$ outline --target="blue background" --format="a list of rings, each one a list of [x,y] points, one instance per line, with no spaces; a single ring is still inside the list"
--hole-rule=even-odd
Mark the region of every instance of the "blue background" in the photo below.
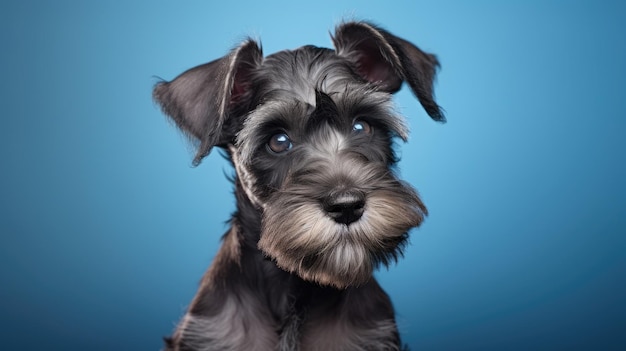
[[[162,336],[169,334],[195,292],[199,279],[213,257],[234,205],[226,175],[233,172],[216,151],[197,168],[191,168],[192,150],[184,138],[151,101],[151,89],[158,76],[168,80],[189,67],[220,57],[247,35],[262,39],[265,54],[306,44],[330,46],[328,32],[343,18],[370,19],[440,57],[442,65],[436,88],[439,103],[447,110],[448,124],[432,123],[406,88],[396,95],[397,104],[413,126],[409,143],[402,145],[401,175],[419,189],[431,213],[422,227],[413,232],[405,260],[377,275],[395,303],[402,335],[413,350],[626,350],[626,142],[626,8],[618,2],[584,1],[367,1],[262,2],[116,1],[95,3],[58,1],[3,1],[0,7],[1,112],[0,141],[0,348],[8,350],[159,350]]]

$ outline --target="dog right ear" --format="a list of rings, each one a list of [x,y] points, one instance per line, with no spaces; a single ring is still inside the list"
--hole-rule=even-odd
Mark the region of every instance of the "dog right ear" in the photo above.
[[[194,166],[199,164],[202,159],[209,154],[213,146],[224,146],[233,140],[235,131],[224,128],[228,123],[230,115],[235,110],[246,107],[251,97],[251,72],[260,65],[263,57],[261,48],[254,40],[249,39],[222,58],[213,61],[187,70],[170,82],[163,81],[156,84],[153,91],[153,99],[159,103],[164,113],[171,117],[178,127],[186,134],[199,142],[196,154],[193,161]]]
[[[439,63],[435,55],[423,51],[410,42],[394,35],[372,24],[365,22],[346,22],[338,26],[332,39],[338,55],[346,57],[354,63],[358,74],[367,81],[376,85],[380,90],[392,93],[398,92],[404,80],[409,85],[412,91],[428,114],[433,119],[440,122],[446,121],[443,111],[434,100],[433,86]]]

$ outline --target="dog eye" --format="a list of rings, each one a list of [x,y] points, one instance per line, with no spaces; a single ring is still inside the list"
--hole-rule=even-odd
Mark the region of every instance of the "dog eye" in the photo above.
[[[357,134],[363,134],[368,135],[372,133],[372,128],[367,122],[360,120],[356,120],[358,121],[355,121],[352,127],[353,132]]]
[[[291,149],[293,145],[288,135],[284,133],[279,133],[272,136],[268,142],[267,145],[270,151],[277,154],[283,153]]]

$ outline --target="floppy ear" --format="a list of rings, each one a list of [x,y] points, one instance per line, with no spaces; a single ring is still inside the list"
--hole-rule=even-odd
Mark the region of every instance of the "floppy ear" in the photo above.
[[[197,165],[210,151],[213,146],[224,145],[233,139],[235,131],[225,127],[231,124],[230,117],[238,109],[245,108],[251,97],[251,72],[262,62],[262,50],[255,41],[249,39],[222,58],[190,69],[181,74],[170,82],[163,81],[156,84],[153,91],[153,99],[159,103],[164,113],[171,117],[178,127],[189,136],[198,141],[199,145],[192,164]]]
[[[431,118],[440,122],[446,122],[445,117],[441,109],[434,100],[433,86],[436,72],[439,67],[439,63],[435,55],[424,52],[411,43],[369,23],[363,22],[348,22],[338,26],[332,39],[338,55],[346,57],[354,63],[359,74],[366,80],[377,85],[380,90],[393,93],[399,90],[403,81],[407,82],[416,97]]]

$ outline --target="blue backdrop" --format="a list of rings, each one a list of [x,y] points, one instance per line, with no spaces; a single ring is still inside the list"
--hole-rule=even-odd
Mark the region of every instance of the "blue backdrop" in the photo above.
[[[307,44],[330,46],[328,32],[343,18],[370,19],[439,56],[443,65],[436,88],[439,103],[446,109],[449,122],[443,126],[432,122],[405,88],[395,97],[399,108],[411,120],[411,140],[401,147],[401,175],[419,189],[431,213],[423,227],[413,232],[405,260],[377,275],[395,303],[403,339],[415,350],[626,350],[626,173],[624,153],[626,149],[626,8],[617,1],[399,1],[305,2],[223,1],[116,1],[95,3],[59,1],[3,1],[0,5],[1,83],[0,172],[0,348],[8,350],[159,350],[162,336],[169,334],[195,292],[199,279],[213,257],[234,206],[230,186],[224,175],[233,172],[217,152],[196,168],[191,168],[192,151],[182,136],[151,101],[151,89],[158,76],[168,80],[188,68],[221,56],[248,34],[261,39],[266,54]]]

